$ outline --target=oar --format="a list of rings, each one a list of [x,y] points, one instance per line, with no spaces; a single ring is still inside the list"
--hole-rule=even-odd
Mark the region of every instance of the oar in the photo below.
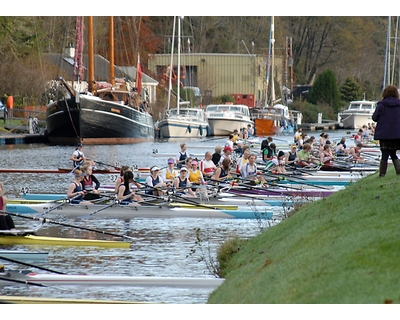
[[[314,187],[327,190],[330,190],[330,188],[325,187],[304,182],[300,182],[297,180],[292,179],[288,178],[287,177],[286,175],[284,176],[286,180],[298,183],[299,184],[301,184]],[[268,176],[273,177],[273,175],[271,174],[264,173],[262,174]],[[281,175],[283,174],[278,174]],[[302,179],[301,181],[303,181]],[[304,181],[306,181],[305,179]]]
[[[106,166],[111,167],[117,170],[120,170],[121,168],[117,166],[112,165],[99,161],[95,160],[97,161],[94,161],[95,163]]]
[[[47,287],[47,286],[42,284],[36,283],[31,282],[23,280],[11,279],[7,277],[4,277],[0,276],[0,280],[5,281],[16,283],[24,284],[28,285],[32,285],[42,287]]]
[[[47,223],[45,222],[49,223],[63,226],[68,227],[79,229],[87,231],[90,231],[107,235],[109,235],[122,238],[126,238],[132,240],[134,240],[134,238],[129,236],[116,234],[96,229],[88,228],[60,222],[55,221],[50,219],[39,217],[34,217],[22,215],[17,213],[13,213],[5,211],[0,211],[0,212],[8,214],[12,216],[14,216],[42,222],[42,224]]]
[[[2,256],[0,256],[0,259],[15,263],[21,264],[27,266],[36,268],[41,270],[46,271],[53,273],[60,274],[66,274],[61,272],[53,270],[38,266],[24,262],[17,260],[12,259]]]
[[[53,207],[42,213],[40,214],[43,216],[49,213],[66,204],[71,202],[73,200],[81,196],[82,195],[77,195],[69,199],[67,198],[63,198],[64,202],[61,203]]]
[[[106,205],[103,207],[98,209],[87,215],[86,215],[82,217],[86,218],[90,217],[97,213],[102,211],[108,208],[125,200],[131,197],[133,195],[129,194],[128,194],[120,200],[116,199],[111,202],[111,203]]]
[[[202,204],[192,200],[185,197],[180,196],[175,194],[170,195],[172,196],[181,199],[188,204],[192,204],[192,205],[204,208],[218,210],[224,210],[223,208],[215,207],[211,205],[208,205]]]

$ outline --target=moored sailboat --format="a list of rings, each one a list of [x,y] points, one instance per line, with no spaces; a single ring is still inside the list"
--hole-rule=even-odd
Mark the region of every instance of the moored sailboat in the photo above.
[[[209,126],[203,109],[198,107],[192,107],[188,106],[189,102],[180,102],[180,55],[181,45],[180,33],[181,17],[178,17],[178,48],[177,57],[178,61],[177,76],[177,91],[176,98],[177,104],[176,108],[169,108],[170,98],[172,87],[171,77],[172,69],[173,48],[171,51],[171,61],[169,81],[169,87],[168,106],[163,116],[158,123],[158,127],[161,133],[164,138],[177,138],[204,137],[208,135],[209,130]],[[175,19],[174,17],[174,29],[175,27]]]
[[[63,93],[62,97],[48,104],[47,109],[47,136],[50,143],[59,144],[68,144],[72,145],[81,142],[87,144],[120,144],[131,143],[148,140],[154,138],[154,127],[152,115],[139,109],[139,88],[134,88],[127,82],[122,79],[116,80],[114,76],[114,67],[113,54],[110,54],[110,83],[95,83],[94,78],[94,54],[93,43],[92,18],[88,16],[88,35],[89,41],[88,48],[88,86],[87,91],[83,93],[75,89],[73,85],[69,85],[64,79],[60,78],[55,89]],[[74,66],[78,80],[78,85],[83,76],[82,39],[83,17],[77,19],[77,45],[74,60]],[[113,49],[113,20],[110,16],[110,53]]]

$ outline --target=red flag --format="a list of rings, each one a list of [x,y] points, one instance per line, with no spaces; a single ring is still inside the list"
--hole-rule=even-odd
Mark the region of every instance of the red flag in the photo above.
[[[136,85],[138,93],[139,94],[141,93],[142,87],[142,71],[140,63],[140,56],[138,53],[138,61],[137,70],[136,81]]]

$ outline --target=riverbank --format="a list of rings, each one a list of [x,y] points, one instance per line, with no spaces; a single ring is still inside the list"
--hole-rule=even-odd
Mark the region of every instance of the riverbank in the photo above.
[[[209,296],[208,304],[373,304],[400,303],[400,275],[397,270],[400,263],[400,231],[397,223],[399,218],[400,176],[396,175],[391,165],[385,178],[377,178],[378,173],[370,175],[323,200],[309,203],[291,217],[250,240],[243,241],[224,271],[225,282]]]

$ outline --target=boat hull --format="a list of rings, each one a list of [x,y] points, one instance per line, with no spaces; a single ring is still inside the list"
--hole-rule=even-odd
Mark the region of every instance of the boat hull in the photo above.
[[[209,135],[209,125],[205,117],[204,110],[199,108],[185,107],[187,108],[175,108],[167,110],[163,118],[159,122],[157,126],[163,138],[187,138],[204,137]]]
[[[210,127],[210,136],[229,136],[236,128],[239,132],[241,128],[247,128],[247,125],[250,124],[253,126],[253,121],[249,120],[248,121],[242,120],[231,119],[217,118],[208,118],[208,122]]]
[[[343,124],[343,128],[346,129],[358,129],[362,128],[362,126],[373,122],[371,114],[350,114],[342,113],[340,118],[340,122]]]
[[[48,256],[48,252],[28,252],[12,250],[0,250],[0,258],[4,257],[10,259],[21,261],[42,261],[46,260]]]
[[[50,143],[57,144],[75,144],[79,142],[87,144],[122,144],[146,141],[154,138],[154,126],[152,116],[129,106],[113,101],[105,101],[96,96],[82,95],[78,106],[74,98],[54,102],[48,105],[47,110],[47,136]]]
[[[146,277],[124,276],[98,275],[80,275],[48,274],[39,274],[31,272],[26,274],[22,272],[18,272],[14,270],[10,270],[4,275],[0,274],[2,279],[7,278],[21,282],[21,284],[39,284],[48,286],[53,285],[85,285],[108,286],[108,285],[119,286],[150,287],[155,287],[159,286],[166,287],[193,288],[215,288],[221,285],[225,280],[221,278],[169,277]],[[0,285],[15,285],[15,282],[0,280]]]
[[[208,123],[204,122],[188,121],[176,119],[167,119],[160,121],[158,126],[160,130],[162,137],[167,138],[180,138],[185,137],[189,138],[204,137],[208,135],[209,128]]]
[[[5,245],[44,245],[67,246],[88,246],[114,248],[130,248],[130,242],[118,241],[98,240],[84,239],[66,238],[50,237],[31,235],[24,236],[6,235],[0,235],[0,244]]]
[[[273,219],[273,212],[264,206],[257,209],[246,206],[238,206],[236,210],[231,206],[221,205],[217,206],[209,205],[202,205],[202,204],[190,206],[186,204],[178,205],[156,205],[146,206],[116,205],[108,208],[104,205],[82,205],[80,204],[76,205],[67,203],[61,207],[56,203],[47,203],[40,204],[7,204],[6,210],[10,213],[28,215],[38,215],[50,210],[57,205],[58,207],[44,216],[48,217],[61,216],[80,218],[86,219],[91,217],[96,218],[100,217],[105,218],[115,218],[130,219],[139,217],[150,218],[174,218],[178,217],[193,218],[247,219],[259,219],[257,218],[269,219]],[[259,211],[263,213],[261,218]]]

